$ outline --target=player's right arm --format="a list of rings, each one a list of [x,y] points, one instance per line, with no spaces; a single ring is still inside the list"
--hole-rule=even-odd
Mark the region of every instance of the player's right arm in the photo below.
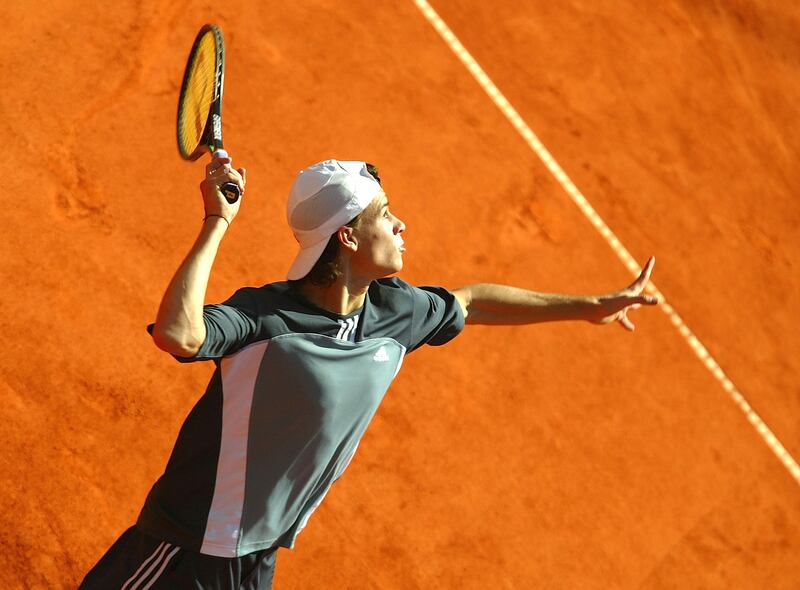
[[[222,239],[238,211],[242,198],[233,204],[228,203],[218,188],[227,181],[236,182],[244,194],[245,182],[245,169],[234,170],[230,165],[232,159],[215,157],[206,168],[206,177],[200,185],[205,207],[205,218],[200,234],[189,252],[177,270],[167,288],[160,304],[152,334],[155,343],[159,348],[176,356],[191,357],[197,353],[206,338],[206,330],[203,318],[203,305],[212,266]]]
[[[472,285],[455,290],[453,294],[463,309],[466,324],[504,325],[529,324],[554,321],[583,320],[598,324],[617,322],[630,331],[634,331],[634,325],[627,315],[628,311],[645,305],[650,306],[659,304],[658,296],[643,294],[655,263],[655,258],[651,257],[635,281],[627,287],[610,293],[587,296],[536,292],[511,286],[485,283]]]

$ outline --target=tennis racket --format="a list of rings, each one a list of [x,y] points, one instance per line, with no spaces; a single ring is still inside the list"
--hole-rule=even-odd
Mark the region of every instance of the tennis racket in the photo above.
[[[200,30],[191,49],[184,74],[178,105],[177,124],[177,138],[179,154],[186,160],[196,160],[207,150],[213,154],[227,155],[223,147],[221,111],[223,91],[225,52],[221,30],[216,25],[206,24]],[[241,195],[238,185],[228,181],[219,188],[229,203],[235,203]]]

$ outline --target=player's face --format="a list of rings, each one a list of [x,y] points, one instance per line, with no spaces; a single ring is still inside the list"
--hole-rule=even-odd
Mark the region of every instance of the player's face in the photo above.
[[[401,271],[403,264],[404,241],[401,234],[405,229],[405,224],[389,210],[389,199],[382,190],[362,214],[362,221],[354,233],[358,238],[358,250],[352,260],[354,268],[360,275],[379,278]]]

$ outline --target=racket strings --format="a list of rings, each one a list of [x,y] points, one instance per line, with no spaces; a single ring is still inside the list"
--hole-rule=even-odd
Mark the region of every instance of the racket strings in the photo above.
[[[194,152],[201,140],[213,101],[214,95],[216,68],[216,43],[213,33],[209,32],[202,37],[196,48],[189,71],[181,103],[179,138],[182,149],[186,155]]]

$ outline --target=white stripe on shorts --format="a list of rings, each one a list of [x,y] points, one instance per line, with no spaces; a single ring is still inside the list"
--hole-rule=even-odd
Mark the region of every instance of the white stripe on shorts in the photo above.
[[[166,557],[162,562],[161,566],[154,576],[147,585],[140,590],[149,590],[162,574],[168,563],[172,558],[179,550],[179,547],[174,547],[173,549]]]
[[[120,590],[136,590],[143,580],[149,575],[162,559],[164,555],[172,546],[168,543],[162,542],[150,556],[144,560],[140,566],[128,580],[121,586]]]

